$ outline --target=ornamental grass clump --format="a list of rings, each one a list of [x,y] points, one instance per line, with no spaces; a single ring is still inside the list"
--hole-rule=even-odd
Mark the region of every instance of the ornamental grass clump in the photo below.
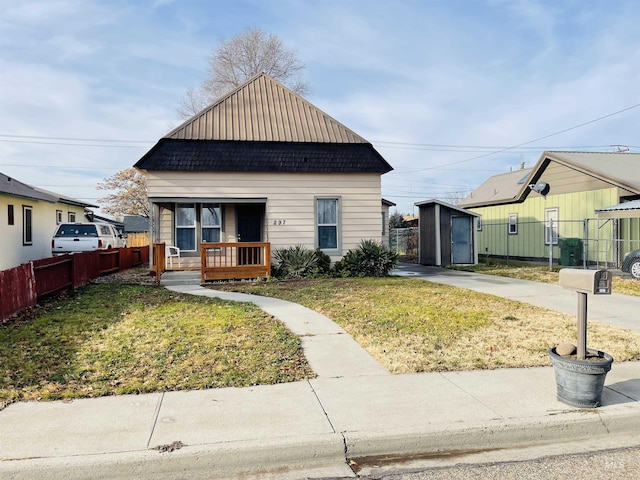
[[[387,276],[398,265],[398,254],[392,251],[383,244],[372,240],[362,240],[356,249],[350,250],[340,261],[335,264],[334,269],[336,276],[343,277],[382,277]]]
[[[319,249],[313,250],[307,248],[301,245],[278,249],[274,253],[274,257],[278,263],[274,268],[273,275],[278,278],[291,279],[320,277],[326,275],[330,272],[330,257]]]

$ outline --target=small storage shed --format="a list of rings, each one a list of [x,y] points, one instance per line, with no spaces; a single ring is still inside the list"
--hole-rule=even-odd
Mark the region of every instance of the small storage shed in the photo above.
[[[455,264],[477,264],[478,255],[475,240],[476,222],[480,215],[436,199],[414,203],[419,209],[419,263],[424,265],[445,266]]]

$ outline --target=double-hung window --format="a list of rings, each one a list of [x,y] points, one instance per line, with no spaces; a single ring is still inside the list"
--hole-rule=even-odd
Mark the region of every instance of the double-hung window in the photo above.
[[[518,218],[517,214],[509,214],[508,217],[508,234],[511,235],[517,235],[518,231]]]
[[[323,250],[337,250],[339,243],[339,198],[316,198],[316,217],[317,239],[317,247]]]
[[[202,217],[201,221],[202,231],[202,242],[220,242],[221,232],[221,209],[219,204],[205,204],[202,205]]]
[[[176,227],[176,246],[182,250],[189,251],[196,251],[196,240],[195,236],[196,232],[196,217],[195,204],[177,204],[176,207],[175,219]]]

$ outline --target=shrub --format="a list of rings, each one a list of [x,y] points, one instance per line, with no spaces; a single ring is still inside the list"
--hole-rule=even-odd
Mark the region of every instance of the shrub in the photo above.
[[[327,274],[330,270],[330,257],[321,251],[308,249],[301,245],[291,247],[283,248],[275,250],[274,257],[278,263],[273,269],[272,274],[279,278],[294,278],[315,277]]]
[[[397,266],[399,256],[383,244],[370,240],[362,240],[356,249],[351,250],[335,265],[334,269],[337,276],[376,277],[388,276],[391,270]]]

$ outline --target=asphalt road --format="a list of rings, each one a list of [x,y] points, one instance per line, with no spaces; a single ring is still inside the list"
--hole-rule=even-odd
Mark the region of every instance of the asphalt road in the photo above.
[[[640,480],[640,447],[633,447],[576,454],[549,456],[531,460],[474,465],[462,465],[401,472],[370,476],[360,476],[360,480],[473,480],[479,479],[486,480],[545,480],[557,478],[600,480]]]

